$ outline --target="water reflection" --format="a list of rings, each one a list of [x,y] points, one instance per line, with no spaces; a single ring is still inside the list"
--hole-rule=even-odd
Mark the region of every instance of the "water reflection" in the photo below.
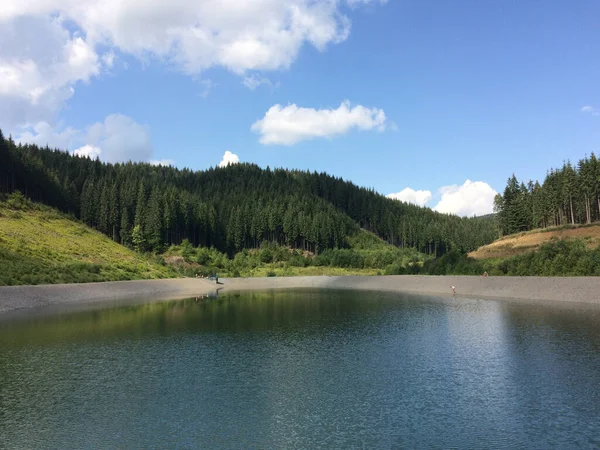
[[[401,448],[431,447],[528,448],[588,448],[600,445],[599,385],[600,381],[600,315],[598,309],[584,312],[489,301],[413,297],[407,295],[309,290],[226,295],[127,306],[0,323],[0,448],[205,448],[269,447],[274,448],[335,448],[342,447]]]

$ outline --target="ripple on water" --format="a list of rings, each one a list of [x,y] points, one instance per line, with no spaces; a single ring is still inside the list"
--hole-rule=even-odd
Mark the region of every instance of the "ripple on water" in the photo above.
[[[600,315],[595,311],[585,313],[541,307],[526,307],[490,301],[452,300],[355,292],[292,291],[233,295],[203,302],[192,300],[141,305],[0,324],[0,448],[358,448],[597,448],[600,444]]]

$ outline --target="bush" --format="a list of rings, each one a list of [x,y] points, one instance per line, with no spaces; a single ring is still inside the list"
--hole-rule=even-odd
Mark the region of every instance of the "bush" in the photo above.
[[[273,262],[273,257],[274,257],[272,249],[268,247],[267,247],[260,249],[260,261],[267,264]]]
[[[344,249],[338,249],[333,251],[333,254],[330,265],[333,266],[345,268],[364,268],[364,257],[358,252],[352,250]]]
[[[301,256],[297,255],[295,255],[290,258],[288,262],[289,266],[294,267],[305,267],[309,265],[309,261],[305,258]]]
[[[185,259],[185,260],[189,262],[191,257],[192,256],[194,252],[194,248],[190,241],[187,239],[183,239],[182,243],[181,244],[181,254]],[[134,243],[135,245],[135,240]]]
[[[14,191],[13,193],[9,194],[6,202],[9,209],[18,210],[23,210],[27,208],[30,204],[29,200],[19,191]]]
[[[384,271],[385,276],[386,275],[403,275],[407,273],[407,269],[396,262],[395,264],[391,264],[386,267]]]
[[[421,271],[423,273],[431,275],[479,275],[483,273],[485,269],[482,263],[462,253],[455,249],[453,249],[442,256],[425,262]]]

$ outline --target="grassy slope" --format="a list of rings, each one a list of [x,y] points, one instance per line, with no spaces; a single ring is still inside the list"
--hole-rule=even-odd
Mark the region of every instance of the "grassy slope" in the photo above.
[[[27,202],[11,207],[7,202],[0,202],[0,285],[58,283],[161,278],[176,276],[171,269],[154,262],[112,241],[102,234],[47,207]]]
[[[173,277],[180,274],[195,275],[204,267],[196,263],[200,249],[193,249],[183,267],[173,264],[162,265],[116,243],[102,234],[71,218],[49,207],[30,202],[21,197],[0,202],[0,285],[90,282]],[[310,264],[295,265],[289,258],[291,254],[289,249],[278,250],[287,254],[287,258],[275,258],[269,263],[261,262],[259,250],[247,250],[230,261],[222,254],[215,254],[220,262],[211,261],[211,273],[217,272],[224,276],[259,276],[336,275],[371,275],[382,274],[391,268],[413,264],[420,265],[426,256],[413,249],[399,249],[383,241],[372,233],[362,230],[348,238],[348,250],[341,251],[360,255],[367,268],[359,268],[351,266],[340,267],[333,264],[315,265],[311,255],[301,259]],[[182,248],[178,246],[170,249],[164,256],[169,263],[173,255],[183,255]]]
[[[528,253],[538,250],[543,244],[558,240],[582,240],[589,249],[597,248],[600,244],[600,225],[595,224],[584,226],[562,227],[534,230],[507,236],[497,240],[470,253],[469,256],[479,260],[503,259]]]

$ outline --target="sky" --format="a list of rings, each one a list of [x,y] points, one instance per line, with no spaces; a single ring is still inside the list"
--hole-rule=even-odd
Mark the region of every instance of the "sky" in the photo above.
[[[600,140],[600,3],[594,0],[565,1],[471,0],[96,0],[3,0],[0,4],[0,128],[18,142],[47,145],[110,162],[134,160],[198,170],[240,162],[329,173],[397,199],[464,216],[492,213],[493,199],[513,173],[521,180],[543,180],[547,170],[598,151]]]

